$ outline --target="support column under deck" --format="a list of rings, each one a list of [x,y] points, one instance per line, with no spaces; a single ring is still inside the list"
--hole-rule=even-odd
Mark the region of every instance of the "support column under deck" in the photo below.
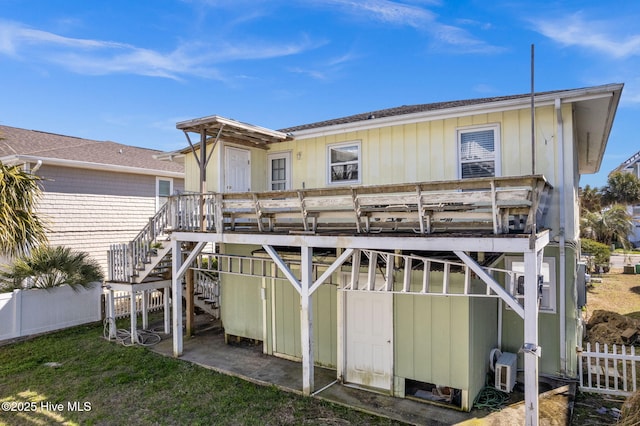
[[[172,333],[173,343],[173,353],[174,357],[178,357],[182,355],[183,350],[182,311],[182,293],[181,276],[177,273],[180,269],[182,265],[182,259],[181,244],[179,240],[171,240],[172,250],[172,305],[173,327]]]
[[[524,344],[523,348],[524,356],[525,392],[525,421],[527,426],[537,426],[539,423],[539,398],[538,400],[539,386],[538,378],[539,372],[539,358],[541,354],[541,349],[538,345],[538,313],[539,289],[538,285],[542,259],[542,248],[537,250],[524,253],[525,273],[524,326]]]
[[[302,364],[303,372],[303,394],[308,396],[313,392],[314,386],[314,378],[313,317],[311,297],[310,289],[312,284],[312,248],[307,246],[301,246],[301,286],[300,290],[301,304],[301,308],[300,315]]]

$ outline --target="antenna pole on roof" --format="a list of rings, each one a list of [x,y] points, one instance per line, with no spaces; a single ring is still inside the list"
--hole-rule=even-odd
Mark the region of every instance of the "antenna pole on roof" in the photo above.
[[[535,132],[535,112],[534,99],[535,95],[534,88],[534,44],[532,44],[531,47],[531,105],[531,136],[532,174],[535,175],[536,173],[536,155]]]

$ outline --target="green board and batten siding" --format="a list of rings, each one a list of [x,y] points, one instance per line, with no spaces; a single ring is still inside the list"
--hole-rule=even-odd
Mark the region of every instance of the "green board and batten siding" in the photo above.
[[[462,296],[428,296],[395,294],[394,302],[394,376],[463,389],[473,397],[484,384],[489,350],[495,346],[497,339],[497,303],[495,299],[475,299]],[[267,352],[295,359],[301,358],[300,331],[300,301],[298,293],[289,282],[281,279],[265,279],[266,330]],[[225,275],[221,294],[222,316],[227,334],[262,340],[263,312],[261,306],[260,288],[264,285],[262,279]],[[313,294],[314,356],[317,365],[335,368],[337,352],[337,286],[324,284]],[[462,293],[464,274],[451,272],[450,291]],[[431,289],[435,291],[442,288],[443,273],[434,271],[430,273]],[[412,290],[418,290],[421,285],[421,271],[415,271],[412,275]],[[241,254],[249,254],[255,247],[245,247]],[[400,283],[402,279],[401,273],[396,273],[396,282]],[[463,401],[466,406],[471,401]]]
[[[227,334],[257,340],[263,340],[263,305],[261,296],[262,278],[250,277],[240,275],[222,274],[220,282],[220,292],[221,320]],[[223,252],[229,254],[249,256],[256,246],[227,245],[222,248]]]

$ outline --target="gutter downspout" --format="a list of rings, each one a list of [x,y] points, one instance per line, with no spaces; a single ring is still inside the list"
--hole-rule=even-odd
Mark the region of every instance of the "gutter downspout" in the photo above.
[[[559,272],[560,279],[559,300],[559,317],[560,371],[562,375],[567,375],[567,355],[566,332],[566,252],[565,247],[566,243],[565,228],[566,230],[565,187],[565,168],[564,125],[562,115],[562,102],[560,98],[556,98],[555,105],[557,120],[557,128],[559,151],[559,156],[558,160],[559,166],[559,177],[557,184],[559,195],[559,255],[560,259]]]

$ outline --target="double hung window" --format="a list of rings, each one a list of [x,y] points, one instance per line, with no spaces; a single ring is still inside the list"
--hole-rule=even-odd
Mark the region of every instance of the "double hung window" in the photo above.
[[[336,184],[361,183],[361,145],[359,141],[353,142],[330,145],[328,147],[328,184]]]
[[[469,178],[492,177],[500,175],[499,164],[499,128],[496,124],[495,126],[463,129],[458,130],[459,160],[459,176],[463,179]]]

